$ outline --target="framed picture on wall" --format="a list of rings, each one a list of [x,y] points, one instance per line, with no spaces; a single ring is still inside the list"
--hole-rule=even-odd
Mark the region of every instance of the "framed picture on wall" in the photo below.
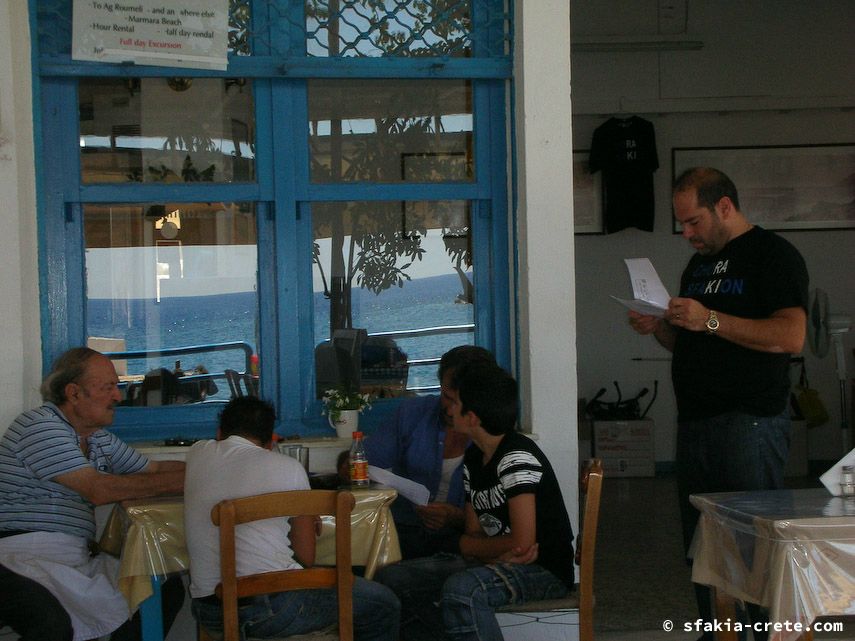
[[[674,178],[687,168],[698,166],[710,166],[721,170],[734,181],[739,197],[741,210],[751,222],[771,230],[811,230],[855,228],[855,144],[844,144],[746,147],[697,147],[672,149],[672,169]],[[673,218],[674,233],[682,232],[679,223]]]
[[[589,150],[578,150],[573,152],[573,194],[574,234],[604,234],[604,228],[601,185],[602,177],[602,172],[591,174],[588,169]]]

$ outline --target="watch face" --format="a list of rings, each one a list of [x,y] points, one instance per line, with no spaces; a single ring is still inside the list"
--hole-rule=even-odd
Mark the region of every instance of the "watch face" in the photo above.
[[[707,329],[711,331],[716,331],[719,327],[719,321],[715,315],[711,315],[709,319],[707,320],[706,325]]]

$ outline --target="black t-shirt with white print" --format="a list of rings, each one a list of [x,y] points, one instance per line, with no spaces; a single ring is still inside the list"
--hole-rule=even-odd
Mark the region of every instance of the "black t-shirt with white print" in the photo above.
[[[464,485],[467,501],[471,504],[487,537],[511,533],[508,499],[518,495],[534,493],[536,502],[536,539],[539,545],[538,564],[550,571],[571,588],[574,582],[574,569],[573,534],[556,476],[547,458],[532,440],[515,431],[504,437],[490,461],[483,465],[483,452],[474,444],[467,449],[464,459]]]

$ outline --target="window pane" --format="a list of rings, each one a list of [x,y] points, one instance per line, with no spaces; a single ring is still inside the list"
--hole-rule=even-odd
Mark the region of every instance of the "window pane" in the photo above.
[[[439,357],[452,346],[473,342],[474,321],[469,203],[461,201],[373,202],[315,203],[312,207],[314,238],[314,336],[318,393],[341,384],[356,386],[383,396],[397,396],[437,385],[436,372]],[[365,329],[369,337],[356,335],[347,328]]]
[[[109,352],[158,352],[115,359],[127,405],[160,405],[229,399],[231,385],[237,383],[245,393],[258,383],[257,333],[258,329],[256,214],[251,203],[152,203],[146,204],[91,204],[84,207],[85,256],[87,299],[87,339],[93,348]],[[229,382],[225,372],[234,370]]]
[[[311,177],[313,182],[336,182],[369,181],[387,183],[401,182],[472,181],[474,168],[473,146],[472,90],[470,81],[460,80],[357,80],[312,80],[308,84]]]
[[[241,182],[255,180],[255,129],[253,115],[252,82],[244,79],[184,78],[85,78],[79,82],[80,145],[82,181],[86,183],[122,182]]]
[[[378,2],[374,0],[311,0],[306,3],[306,25],[307,51],[310,56],[326,57],[433,56],[471,56],[471,15],[470,0],[424,0],[420,2]]]

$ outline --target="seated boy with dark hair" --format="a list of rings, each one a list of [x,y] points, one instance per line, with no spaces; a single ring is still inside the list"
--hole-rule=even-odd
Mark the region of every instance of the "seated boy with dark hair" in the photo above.
[[[517,431],[517,382],[496,364],[478,362],[459,367],[451,378],[449,412],[454,429],[472,440],[464,456],[465,528],[460,540],[461,556],[449,555],[403,561],[380,570],[377,578],[391,587],[401,599],[407,640],[430,640],[442,637],[483,641],[503,639],[494,610],[503,605],[565,597],[572,589],[574,581],[573,535],[558,483],[549,461],[533,441]],[[438,598],[442,616],[434,605]]]
[[[494,610],[502,605],[565,597],[574,584],[573,534],[556,477],[547,458],[533,441],[516,431],[517,409],[517,383],[511,376],[499,367],[478,363],[461,368],[455,375],[451,413],[455,429],[468,435],[473,443],[464,456],[465,531],[459,543],[462,555],[481,562],[449,577],[442,588],[441,607],[446,633],[452,639],[502,639]]]

